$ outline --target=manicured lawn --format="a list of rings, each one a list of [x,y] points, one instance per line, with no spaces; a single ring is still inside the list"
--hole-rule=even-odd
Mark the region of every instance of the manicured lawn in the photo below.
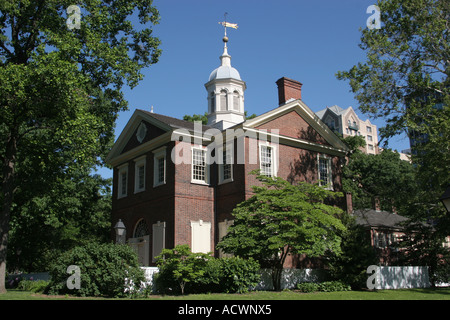
[[[146,300],[267,300],[360,300],[450,300],[450,288],[439,288],[435,289],[429,288],[427,289],[413,289],[391,290],[367,291],[326,292],[310,293],[306,294],[295,291],[289,291],[275,292],[265,291],[253,292],[246,294],[204,294],[180,296],[151,296]],[[10,290],[6,294],[0,295],[0,300],[40,300],[59,299],[66,300],[70,299],[79,300],[84,298],[66,296],[48,296],[24,291]],[[85,298],[90,300],[95,298]]]

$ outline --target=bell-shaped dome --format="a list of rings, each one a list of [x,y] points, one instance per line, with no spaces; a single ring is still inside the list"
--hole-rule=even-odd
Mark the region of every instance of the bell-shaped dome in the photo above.
[[[221,60],[221,66],[212,71],[209,77],[209,81],[215,80],[218,79],[227,79],[231,78],[233,79],[242,80],[239,73],[236,69],[231,66],[231,57],[228,53],[225,45],[224,52],[220,58]]]

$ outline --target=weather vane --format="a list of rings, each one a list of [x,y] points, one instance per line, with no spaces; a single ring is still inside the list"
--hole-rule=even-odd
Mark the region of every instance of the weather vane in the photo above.
[[[235,29],[239,28],[238,27],[238,25],[233,23],[230,23],[226,21],[227,19],[227,12],[225,12],[224,16],[224,20],[223,22],[219,22],[223,27],[224,25],[225,33],[223,40],[225,43],[228,42],[227,31],[227,29],[225,28],[229,27]]]

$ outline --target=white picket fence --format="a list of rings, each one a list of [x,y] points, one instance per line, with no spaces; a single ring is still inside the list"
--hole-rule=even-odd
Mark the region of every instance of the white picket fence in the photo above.
[[[430,287],[429,275],[428,271],[428,267],[424,266],[377,266],[376,272],[377,274],[377,282],[374,289],[392,289],[415,288],[425,288]]]
[[[430,287],[428,271],[428,267],[420,266],[377,266],[377,283],[374,289],[390,289],[413,288],[425,288]],[[298,283],[307,282],[321,282],[326,280],[327,272],[322,269],[284,269],[281,282],[281,289],[293,289]],[[256,287],[251,289],[258,290],[273,290],[271,274],[270,269],[261,269],[261,280]],[[151,286],[154,273],[158,272],[158,268],[154,267],[143,267],[147,279],[146,284]],[[369,279],[370,274],[367,275]]]

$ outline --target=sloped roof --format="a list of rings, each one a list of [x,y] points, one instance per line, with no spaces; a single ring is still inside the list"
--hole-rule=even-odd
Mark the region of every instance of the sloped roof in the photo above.
[[[190,130],[194,130],[194,123],[190,121],[183,120],[160,114],[149,112],[145,110],[138,109],[138,110],[171,127],[172,128],[176,129],[178,128],[182,128]],[[202,130],[205,131],[212,128],[211,126],[206,125],[202,125]]]
[[[329,107],[328,107],[324,109],[317,112],[316,113],[317,116],[322,119],[327,110],[329,110],[333,112],[334,114],[339,115],[344,113],[348,110],[346,109],[344,109],[336,105],[333,106]]]
[[[391,212],[383,211],[377,211],[373,209],[366,209],[362,210],[355,210],[353,214],[355,215],[357,224],[370,227],[393,228],[402,228],[401,223],[406,221],[409,219],[402,216]]]

